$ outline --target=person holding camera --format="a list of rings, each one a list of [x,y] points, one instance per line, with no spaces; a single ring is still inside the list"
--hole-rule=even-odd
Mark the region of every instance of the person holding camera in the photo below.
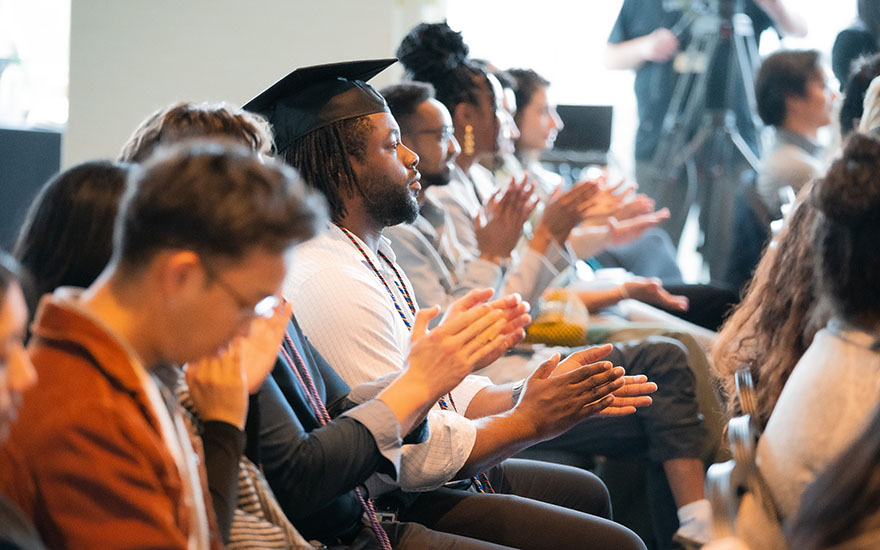
[[[656,199],[658,207],[669,207],[670,217],[663,226],[669,233],[674,243],[678,243],[693,199],[689,196],[688,179],[683,166],[671,177],[657,176],[653,161],[657,147],[663,136],[663,120],[672,101],[678,79],[698,61],[688,58],[688,45],[691,39],[692,22],[703,14],[718,13],[722,2],[735,2],[731,0],[696,1],[692,0],[625,0],[609,37],[605,54],[605,66],[611,69],[631,69],[636,71],[635,85],[639,122],[635,142],[635,175],[641,191]],[[781,35],[804,36],[808,30],[804,18],[789,8],[783,0],[747,0],[733,5],[734,12],[743,12],[751,19],[757,41],[764,30],[772,27]],[[707,249],[720,246],[712,240],[725,238],[723,234],[711,235],[712,226],[718,227],[720,232],[728,232],[721,219],[707,219],[718,210],[711,205],[723,204],[724,194],[704,179],[698,168],[696,200],[700,206],[701,216],[700,225],[706,235]],[[756,151],[757,137],[743,86],[729,103],[736,115],[737,128],[747,144]],[[724,97],[725,80],[715,72],[709,76],[706,107],[710,107],[708,99]],[[717,255],[705,250],[713,277],[717,276],[722,265],[713,265],[713,258],[723,263],[725,255],[721,246]],[[720,59],[730,47],[729,41],[719,43],[715,59]]]

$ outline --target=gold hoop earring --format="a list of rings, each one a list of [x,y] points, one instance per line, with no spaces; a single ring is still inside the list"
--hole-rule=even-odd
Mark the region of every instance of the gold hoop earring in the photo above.
[[[474,133],[472,125],[469,124],[465,126],[465,130],[463,138],[463,142],[462,153],[468,156],[473,156],[475,149],[475,140]]]

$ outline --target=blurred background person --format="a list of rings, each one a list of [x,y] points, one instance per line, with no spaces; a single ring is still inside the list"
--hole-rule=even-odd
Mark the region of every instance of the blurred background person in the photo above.
[[[4,443],[17,416],[17,410],[21,405],[24,392],[37,382],[36,372],[24,347],[25,332],[28,319],[28,310],[21,282],[20,266],[5,251],[0,251],[0,446]],[[0,547],[11,550],[40,550],[45,549],[35,528],[16,505],[0,493]]]
[[[849,78],[852,73],[854,64],[859,58],[869,56],[880,51],[880,8],[880,4],[874,0],[856,0],[857,17],[851,26],[841,31],[837,36],[834,42],[831,59],[833,72],[839,83],[841,92],[846,92]]]
[[[685,77],[695,66],[688,49],[697,14],[688,3],[662,2],[651,0],[625,0],[609,37],[605,54],[605,66],[610,69],[636,70],[635,87],[639,119],[635,143],[635,174],[641,190],[656,200],[659,207],[668,207],[672,216],[663,225],[677,246],[691,206],[695,203],[700,207],[699,225],[703,233],[703,242],[700,251],[712,277],[722,279],[731,241],[734,195],[741,173],[751,168],[731,141],[725,137],[720,149],[702,147],[670,174],[664,165],[671,159],[655,159],[655,153],[664,134],[664,121],[679,79]],[[687,97],[684,103],[698,101],[699,112],[726,111],[736,114],[736,130],[753,153],[758,151],[758,140],[742,74],[721,75],[734,54],[731,42],[721,41],[711,60],[704,60],[711,76],[707,79],[706,98]],[[747,0],[743,11],[751,20],[757,42],[764,30],[773,27],[782,35],[804,36],[807,31],[806,21],[781,0]],[[725,167],[726,174],[718,174],[715,164],[729,161],[733,164]],[[728,98],[728,79],[733,79],[734,94]],[[689,140],[698,128],[683,128]],[[751,67],[741,67],[741,71],[750,71]]]

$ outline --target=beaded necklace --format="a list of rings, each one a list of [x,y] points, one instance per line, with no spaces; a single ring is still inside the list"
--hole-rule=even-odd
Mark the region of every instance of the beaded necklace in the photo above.
[[[377,268],[356,237],[347,229],[337,224],[337,226],[359,251],[373,272],[383,284],[399,315],[408,330],[412,331],[412,327],[382,274]],[[394,282],[409,308],[414,317],[416,310],[413,300],[399,271],[383,252],[377,251],[378,256],[390,267],[396,278]],[[473,477],[473,484],[477,491],[483,493],[495,493],[485,472]],[[448,392],[447,396],[441,396],[438,400],[439,407],[443,410],[450,410],[457,412],[452,394]]]
[[[331,421],[330,417],[313,380],[289,334],[285,332],[285,340],[293,355],[282,345],[281,351],[291,370],[306,394],[307,399],[315,412],[321,425],[325,425]],[[368,518],[371,528],[374,532],[383,550],[393,550],[387,534],[379,523],[372,501],[365,498],[359,487],[354,489],[361,506]]]
[[[379,279],[385,288],[405,326],[411,331],[412,327],[410,322],[407,318],[384,277],[375,265],[369,256],[352,233],[342,226],[337,226],[359,251],[362,255],[373,272]],[[414,303],[401,275],[394,265],[383,252],[377,251],[378,256],[385,261],[392,270],[396,277],[394,283],[403,297],[412,315],[415,316],[416,312]]]

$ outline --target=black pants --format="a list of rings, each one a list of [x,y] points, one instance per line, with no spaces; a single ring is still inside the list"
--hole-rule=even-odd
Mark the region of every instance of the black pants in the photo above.
[[[688,297],[690,306],[688,311],[665,310],[669,313],[706,329],[715,331],[719,330],[730,311],[739,301],[739,296],[732,288],[722,283],[712,283],[708,284],[664,284],[664,288],[674,295],[682,295]]]
[[[540,457],[542,452],[553,454],[576,454],[585,458],[600,456],[629,459],[646,458],[648,465],[645,474],[649,509],[651,513],[654,536],[664,548],[668,544],[678,527],[675,503],[662,467],[664,461],[676,458],[700,458],[703,453],[705,435],[696,395],[695,376],[688,365],[685,349],[678,341],[663,337],[650,337],[646,340],[615,344],[612,352],[606,359],[625,368],[628,374],[644,374],[659,386],[651,406],[639,409],[634,415],[610,418],[590,418],[555,439],[535,445],[525,456]]]
[[[444,488],[422,494],[400,514],[400,519],[405,522],[415,522],[429,529],[525,550],[555,550],[580,548],[617,550],[644,549],[644,543],[634,533],[610,520],[611,510],[608,494],[604,484],[593,474],[577,468],[527,460],[509,459],[487,472],[497,494],[484,494]]]
[[[429,529],[417,523],[407,522],[395,522],[391,523],[383,523],[383,527],[388,535],[393,548],[397,550],[423,550],[427,549],[438,550],[511,550],[510,547],[495,544],[475,539]],[[371,546],[365,548],[380,548],[377,546]],[[358,550],[355,546],[348,550]]]

